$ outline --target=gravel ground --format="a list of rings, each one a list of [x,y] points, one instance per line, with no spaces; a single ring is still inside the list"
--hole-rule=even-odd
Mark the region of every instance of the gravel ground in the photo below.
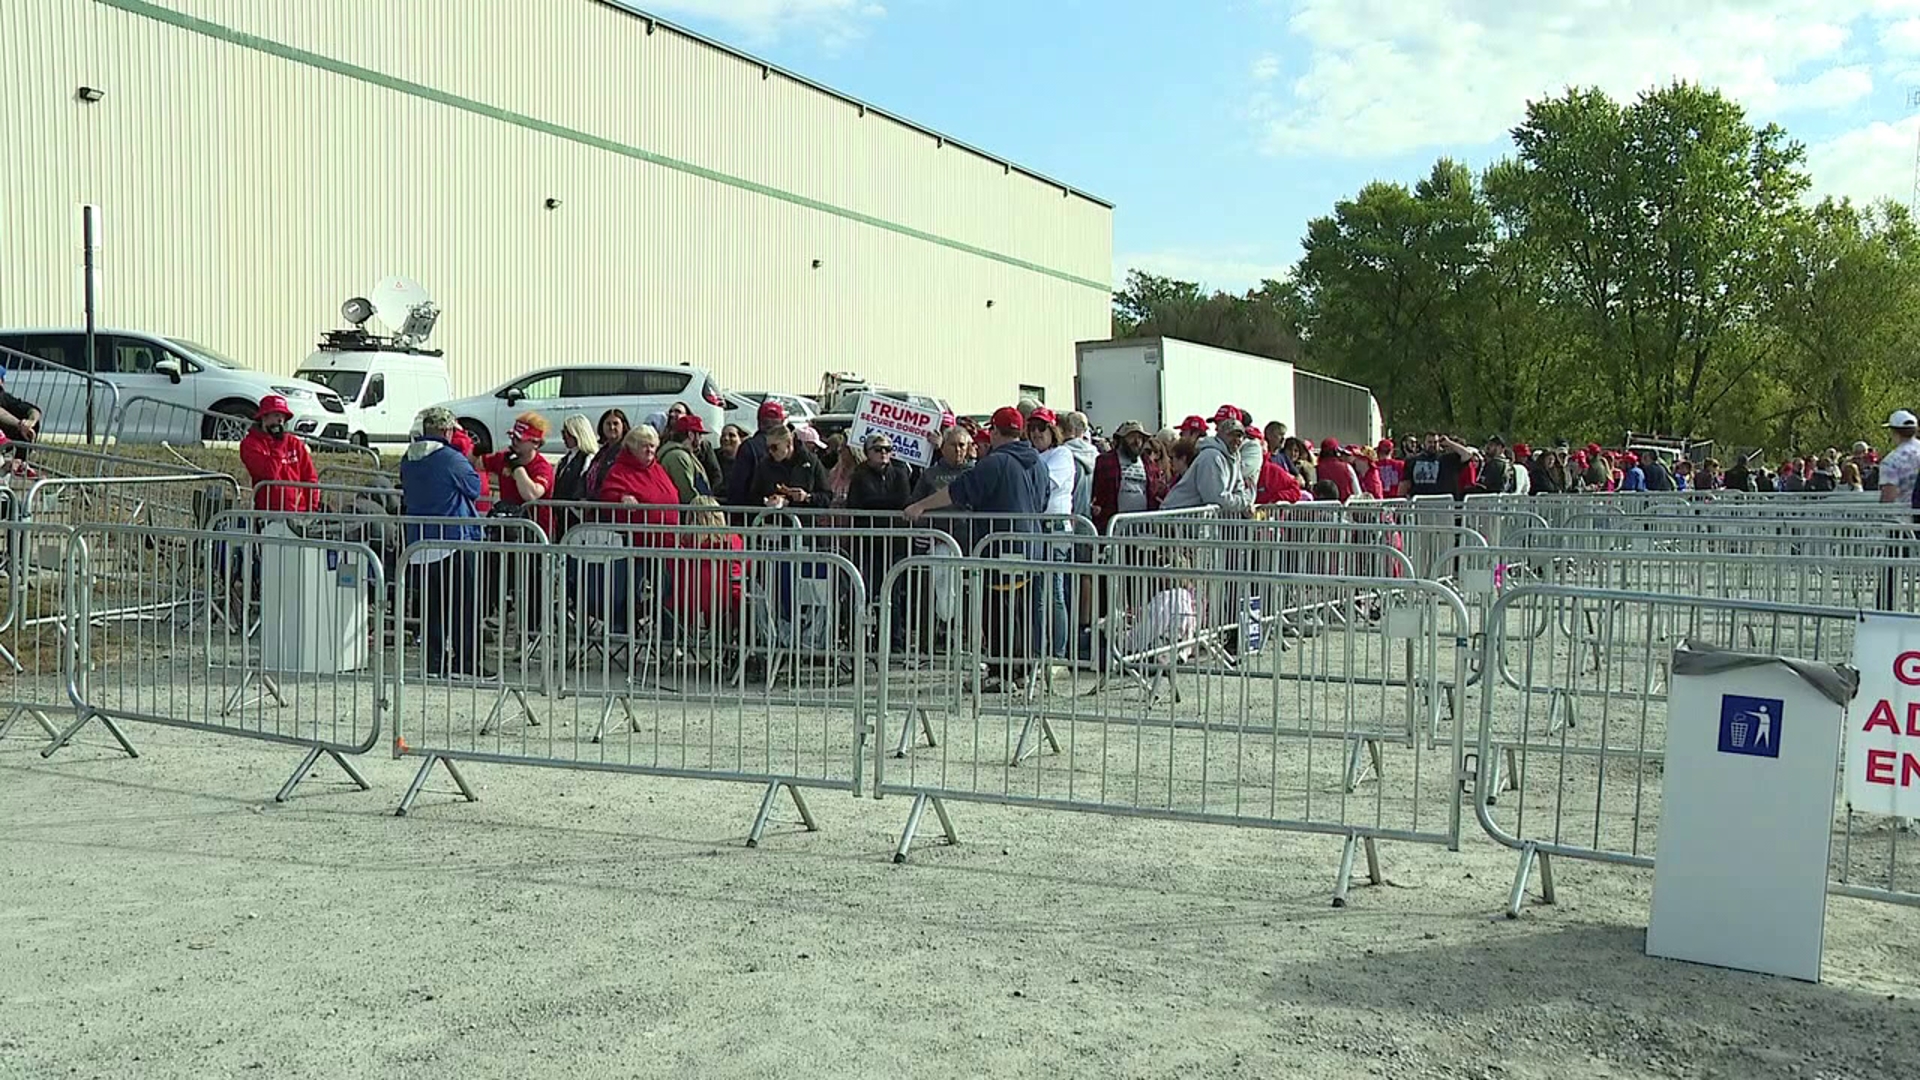
[[[822,832],[802,833],[784,805],[759,850],[740,846],[759,794],[747,786],[479,765],[467,769],[483,801],[460,803],[438,776],[408,819],[390,816],[415,763],[371,756],[362,763],[376,791],[355,793],[324,768],[285,806],[267,801],[297,757],[283,748],[134,724],[141,759],[114,756],[100,731],[47,762],[21,727],[0,749],[0,1076],[194,1077],[665,1076],[1830,1077],[1912,1076],[1920,1069],[1920,988],[1897,959],[1920,949],[1920,917],[1910,910],[1836,898],[1830,907],[1826,983],[1818,987],[1644,958],[1648,874],[1561,863],[1559,905],[1500,918],[1514,857],[1474,833],[1460,851],[1382,844],[1388,888],[1357,888],[1350,908],[1329,907],[1338,841],[1265,832],[954,804],[960,847],[924,839],[907,866],[887,861],[908,802],[812,793]]]

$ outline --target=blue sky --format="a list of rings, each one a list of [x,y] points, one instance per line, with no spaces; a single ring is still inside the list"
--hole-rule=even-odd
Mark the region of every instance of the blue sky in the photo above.
[[[1920,84],[1920,0],[1290,0],[637,0],[634,5],[1114,202],[1116,275],[1134,266],[1238,291],[1284,271],[1297,257],[1306,222],[1373,178],[1413,181],[1442,153],[1482,166],[1506,151],[1505,133],[1521,116],[1527,100],[1574,83],[1599,85],[1620,97],[1679,76],[1722,87],[1762,120],[1778,120],[1807,145],[1818,192],[1906,200],[1912,189],[1919,117],[1907,101]]]

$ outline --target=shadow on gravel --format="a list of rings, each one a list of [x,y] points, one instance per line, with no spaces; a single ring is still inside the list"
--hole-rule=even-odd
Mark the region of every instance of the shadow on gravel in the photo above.
[[[1571,1063],[1606,1060],[1672,1075],[1718,1077],[1920,1075],[1920,1042],[1903,1036],[1920,1024],[1920,1002],[1824,984],[1816,985],[1646,957],[1643,928],[1598,925],[1538,928],[1496,926],[1474,944],[1445,943],[1365,949],[1361,954],[1278,965],[1269,990],[1275,999],[1408,1015],[1486,1047],[1489,1059]],[[1886,1032],[1883,1040],[1860,1039],[1859,1032]]]

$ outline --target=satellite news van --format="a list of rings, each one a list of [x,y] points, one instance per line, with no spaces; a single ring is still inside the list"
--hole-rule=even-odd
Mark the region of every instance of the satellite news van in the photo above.
[[[301,365],[296,377],[327,386],[345,402],[350,439],[363,445],[408,442],[415,417],[423,410],[454,397],[442,351],[424,347],[441,313],[422,286],[401,276],[382,279],[367,297],[355,297],[342,304],[341,315],[349,328],[325,332],[317,350]],[[365,325],[375,319],[390,332],[385,337],[369,331]]]

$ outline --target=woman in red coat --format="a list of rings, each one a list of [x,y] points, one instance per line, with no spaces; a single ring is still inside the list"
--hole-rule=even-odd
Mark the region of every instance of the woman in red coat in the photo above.
[[[679,493],[671,477],[657,460],[659,434],[650,425],[642,424],[632,429],[623,442],[622,451],[609,469],[600,489],[600,501],[630,507],[647,508],[618,511],[617,521],[642,524],[678,524]],[[657,533],[637,533],[633,541],[636,545],[665,546],[673,543],[673,538]]]

